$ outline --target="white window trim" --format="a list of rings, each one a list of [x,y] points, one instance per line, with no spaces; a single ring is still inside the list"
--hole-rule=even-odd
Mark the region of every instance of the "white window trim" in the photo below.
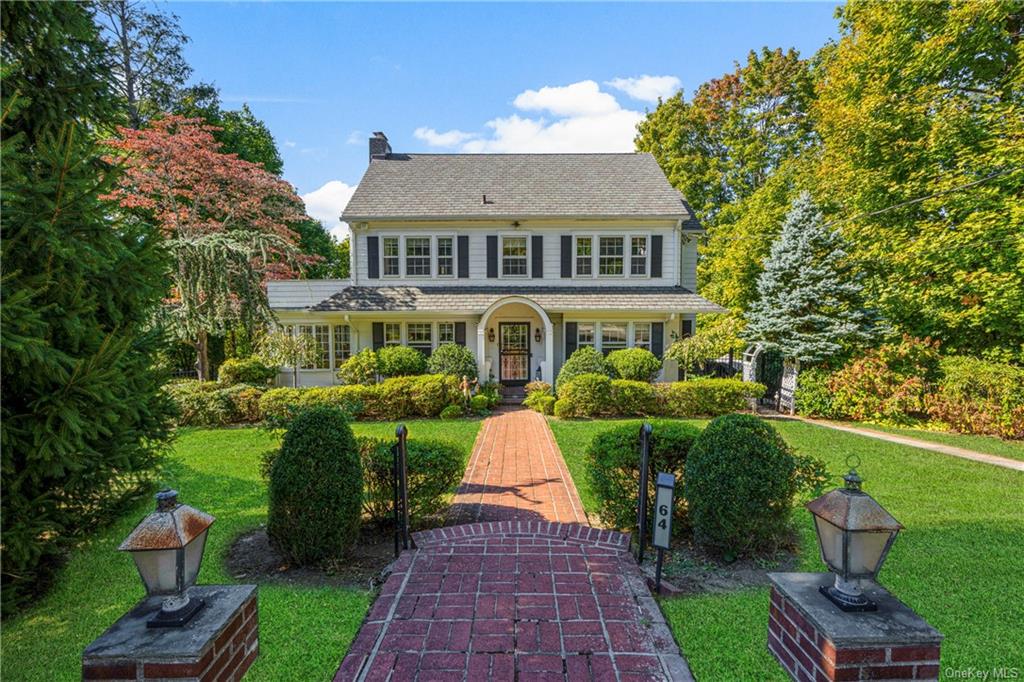
[[[455,321],[445,321],[440,321],[432,323],[434,327],[433,334],[434,345],[433,349],[436,350],[443,343],[457,343],[455,339]],[[442,342],[440,339],[440,324],[448,324],[452,325],[452,340],[448,342]]]
[[[532,241],[530,233],[520,232],[515,232],[511,233],[498,233],[498,279],[504,279],[517,280],[528,279],[532,277]],[[520,238],[525,239],[526,249],[526,274],[522,275],[505,275],[503,271],[504,248],[504,240],[507,238]]]
[[[382,279],[402,279],[405,273],[404,242],[402,235],[394,234],[382,234],[378,236],[380,240],[379,257],[379,274]],[[385,256],[384,243],[386,239],[398,239],[398,259],[399,265],[398,274],[393,275],[385,274],[384,261]]]
[[[436,240],[433,235],[413,234],[411,235],[400,235],[400,242],[401,263],[400,270],[402,278],[409,279],[430,279],[436,277]],[[409,257],[407,250],[407,242],[409,238],[414,239],[426,239],[430,251],[427,256],[429,273],[425,274],[419,274],[413,275],[408,273],[407,260]]]
[[[579,333],[579,325],[584,324],[593,325],[594,331],[593,347],[603,354],[603,324],[606,322],[610,324],[624,324],[626,328],[626,349],[635,348],[635,325],[639,323],[650,324],[661,323],[667,325],[668,321],[663,318],[642,318],[623,321],[611,319],[602,321],[591,319],[567,319],[563,323],[577,323],[576,345],[580,348]],[[653,343],[653,326],[651,332],[651,343]]]
[[[456,234],[441,233],[433,235],[432,242],[432,276],[437,278],[446,279],[455,279],[458,275],[458,239]],[[439,248],[438,239],[447,238],[451,239],[452,245],[451,257],[452,259],[452,274],[448,275],[441,275],[439,272]]]
[[[572,265],[573,279],[594,279],[596,275],[594,256],[595,250],[595,239],[593,235],[589,234],[573,234],[572,247],[573,260]],[[577,241],[581,238],[590,239],[591,243],[591,252],[590,256],[591,270],[590,274],[579,274],[577,268],[578,261],[579,257],[577,256],[578,252]]]
[[[572,269],[573,279],[594,279],[613,280],[626,279],[647,280],[651,279],[651,254],[653,241],[651,232],[635,231],[601,233],[597,232],[572,232]],[[599,273],[600,257],[600,240],[602,238],[623,238],[623,275],[603,275]],[[646,239],[647,249],[645,268],[645,275],[634,275],[630,274],[632,262],[632,237],[642,237]],[[577,271],[577,239],[582,238],[591,238],[591,275],[580,275]]]
[[[631,233],[628,239],[628,263],[629,267],[625,269],[626,278],[643,279],[650,279],[651,266],[652,236],[648,233]],[[644,274],[640,275],[632,274],[632,242],[633,238],[641,238],[645,238],[646,249]]]

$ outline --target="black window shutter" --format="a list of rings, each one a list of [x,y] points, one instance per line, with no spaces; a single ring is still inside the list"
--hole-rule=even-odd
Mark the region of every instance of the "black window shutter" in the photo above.
[[[662,277],[662,267],[663,237],[660,235],[654,235],[651,239],[651,272],[650,274],[652,278],[658,278]]]
[[[572,278],[572,235],[563,235],[561,238],[561,278]]]
[[[375,236],[368,236],[366,241],[367,245],[367,254],[368,278],[375,279],[379,278],[379,237]]]
[[[455,343],[466,347],[466,322],[455,322]]]
[[[693,335],[693,320],[684,319],[681,324],[682,338],[686,338]]]
[[[384,346],[384,330],[382,322],[372,322],[372,342],[374,351],[378,350]]]
[[[564,324],[565,332],[565,356],[563,362],[568,360],[571,355],[577,348],[577,323],[573,322],[568,322]]]
[[[660,322],[654,322],[651,327],[651,351],[656,357],[661,358],[664,351],[664,323]]]
[[[469,278],[469,239],[468,235],[457,236],[458,278]]]
[[[532,270],[531,274],[533,278],[543,278],[543,235],[533,235],[532,238],[531,260]]]
[[[486,237],[487,251],[486,258],[487,278],[498,278],[498,239],[497,235],[489,235]]]

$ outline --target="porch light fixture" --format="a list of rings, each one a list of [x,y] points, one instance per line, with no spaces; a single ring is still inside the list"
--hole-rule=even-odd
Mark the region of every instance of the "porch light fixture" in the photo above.
[[[542,334],[541,329],[538,325],[538,327],[535,327],[534,338],[535,343],[540,343],[542,339]]]
[[[861,490],[862,480],[855,470],[857,463],[849,463],[852,469],[844,477],[845,487],[833,490],[805,505],[813,516],[822,560],[835,575],[834,585],[821,587],[820,592],[843,611],[875,611],[877,606],[865,597],[861,590],[863,581],[875,579],[898,533],[904,527],[869,495]]]
[[[536,369],[535,376],[535,380],[539,382],[542,381],[542,375],[541,368],[539,365]]]
[[[121,544],[118,550],[131,552],[148,595],[164,597],[160,611],[147,622],[147,627],[180,627],[189,621],[204,605],[203,599],[189,599],[188,589],[195,583],[202,561],[208,528],[215,521],[213,516],[178,502],[176,490],[164,489],[156,494],[157,505],[155,511],[144,518]]]
[[[495,332],[493,327],[492,327],[488,329],[488,336],[487,334],[488,341],[493,343],[495,340]]]

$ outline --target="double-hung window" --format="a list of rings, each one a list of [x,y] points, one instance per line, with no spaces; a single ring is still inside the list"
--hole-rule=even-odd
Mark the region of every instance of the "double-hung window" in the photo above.
[[[428,357],[431,353],[432,349],[432,324],[428,322],[426,323],[408,323],[407,328],[407,345],[418,350]]]
[[[400,277],[400,241],[398,237],[384,237],[382,240],[382,272],[384,277]]]
[[[631,239],[631,246],[630,275],[635,276],[645,276],[647,272],[648,240],[646,236],[633,236]]]
[[[383,341],[385,346],[394,346],[401,345],[401,323],[384,323],[383,327],[384,337]]]
[[[450,277],[454,275],[454,239],[451,237],[437,237],[437,277]]]
[[[601,323],[601,350],[606,355],[613,351],[626,348],[627,344],[626,323]]]
[[[431,241],[430,237],[407,237],[405,241],[406,261],[406,277],[429,277],[431,274]]]
[[[593,263],[592,259],[593,253],[592,237],[576,237],[576,244],[575,254],[576,276],[591,276]]]
[[[343,363],[351,356],[351,333],[349,325],[335,325],[333,328],[333,348],[334,364],[335,368],[339,367]]]
[[[577,347],[589,346],[594,348],[595,344],[595,325],[592,323],[585,323],[581,322],[577,324]]]
[[[647,322],[638,322],[634,324],[634,339],[633,346],[637,348],[642,348],[647,350],[651,350],[651,323]]]
[[[527,237],[523,236],[502,237],[502,275],[508,277],[524,277],[528,276],[527,253]]]
[[[318,351],[316,358],[312,363],[304,364],[300,367],[303,369],[328,369],[330,360],[330,327],[327,325],[299,325],[298,330],[299,335],[311,335],[317,343]]]
[[[451,343],[455,343],[455,324],[451,322],[440,322],[438,325],[438,344]]]
[[[598,274],[604,276],[620,276],[624,274],[624,237],[599,237],[599,265]]]

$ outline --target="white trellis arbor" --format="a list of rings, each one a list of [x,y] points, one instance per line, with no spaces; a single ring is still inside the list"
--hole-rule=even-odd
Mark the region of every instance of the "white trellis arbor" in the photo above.
[[[795,394],[800,366],[799,360],[795,358],[784,358],[783,365],[783,371],[779,395],[778,409],[793,414],[795,413]],[[766,348],[765,344],[756,341],[744,351],[742,376],[744,381],[758,381],[758,363]],[[751,399],[750,408],[755,411],[757,407],[757,399]]]

